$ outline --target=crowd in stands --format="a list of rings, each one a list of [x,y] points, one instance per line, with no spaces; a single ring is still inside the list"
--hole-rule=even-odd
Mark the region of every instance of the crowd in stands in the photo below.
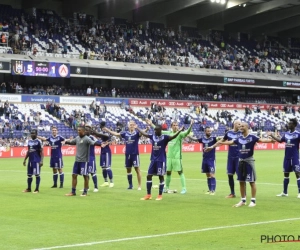
[[[291,98],[284,96],[269,94],[270,93],[250,94],[245,95],[241,92],[236,91],[232,92],[229,92],[225,89],[219,89],[211,86],[200,90],[185,90],[183,91],[179,88],[175,89],[161,90],[157,90],[142,88],[134,88],[132,91],[127,88],[111,88],[93,87],[89,86],[87,89],[81,88],[67,88],[61,85],[59,86],[54,85],[48,86],[38,84],[34,86],[27,86],[10,81],[0,83],[0,93],[7,93],[31,94],[40,95],[51,95],[74,96],[83,96],[106,97],[131,98],[163,99],[187,100],[204,101],[214,101],[256,103],[281,103],[279,104],[292,103]],[[100,111],[98,115],[102,114],[100,109]]]
[[[118,109],[125,110],[127,114],[132,113],[136,119],[147,119],[151,120],[153,124],[161,125],[164,130],[170,129],[170,121],[177,121],[181,124],[190,124],[192,118],[197,120],[193,131],[203,133],[206,126],[211,126],[216,133],[225,133],[220,127],[225,127],[225,131],[231,128],[233,122],[237,117],[234,110],[219,110],[214,112],[210,111],[205,103],[195,104],[191,104],[190,107],[180,111],[176,107],[171,111],[162,106],[152,103],[150,107],[143,108],[144,110],[142,115],[139,111],[135,114],[129,105],[122,103]],[[15,105],[7,101],[3,102],[0,101],[0,133],[2,136],[0,143],[0,147],[9,147],[26,146],[27,140],[31,129],[36,129],[40,132],[46,132],[49,136],[51,133],[51,124],[44,119],[39,111],[30,111],[20,114]],[[41,105],[41,109],[45,109],[49,115],[58,119],[63,126],[70,128],[75,132],[79,125],[92,125],[97,130],[101,129],[95,123],[95,118],[105,118],[108,113],[106,105],[102,105],[98,102],[93,102],[86,108],[83,104],[82,109],[65,110],[65,107],[59,105],[54,102],[48,102]],[[258,105],[252,108],[246,107],[244,113],[248,117],[253,117],[248,122],[250,127],[253,132],[261,131],[287,131],[285,119],[290,115],[296,116],[300,114],[300,107],[297,111],[292,105],[287,105],[281,110],[270,105],[267,111],[262,111]],[[124,118],[120,118],[116,123],[109,123],[108,129],[118,132],[125,131],[127,122]],[[256,113],[258,116],[263,112],[269,117],[273,117],[282,122],[275,123],[269,122],[265,119],[254,118]],[[113,136],[112,140],[114,144],[121,144],[124,142]],[[149,144],[148,138],[141,137],[140,144]],[[190,143],[189,138],[184,141]],[[9,135],[4,138],[4,134]]]
[[[212,31],[207,41],[198,32],[187,30],[175,30],[171,28],[166,28],[162,25],[150,25],[146,27],[140,24],[129,23],[128,21],[103,23],[87,15],[78,15],[77,24],[71,24],[67,23],[53,11],[47,10],[37,10],[36,15],[29,15],[22,11],[18,10],[18,16],[3,16],[2,21],[5,25],[1,29],[11,31],[10,48],[6,53],[30,53],[34,55],[45,55],[49,53],[71,55],[75,58],[83,59],[151,64],[206,68],[256,72],[299,75],[299,52],[291,51],[282,47],[278,42],[274,42],[267,38],[261,42],[253,41],[239,42],[219,32]],[[9,8],[1,4],[0,8]]]

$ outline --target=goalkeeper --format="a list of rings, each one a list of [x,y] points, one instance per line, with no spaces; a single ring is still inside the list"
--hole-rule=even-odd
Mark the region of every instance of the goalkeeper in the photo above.
[[[168,143],[167,162],[167,169],[166,186],[164,190],[166,194],[169,190],[169,188],[171,180],[171,175],[172,171],[177,171],[180,177],[182,188],[181,194],[185,194],[187,192],[186,187],[186,182],[185,177],[183,172],[182,163],[181,158],[182,160],[182,140],[186,137],[188,136],[191,131],[192,126],[194,122],[192,119],[189,127],[188,130],[180,132],[180,134],[173,140]],[[171,124],[171,130],[169,131],[162,131],[162,134],[171,136],[175,134],[179,130],[177,121],[173,121]],[[148,119],[146,119],[146,123],[154,128],[156,126]]]

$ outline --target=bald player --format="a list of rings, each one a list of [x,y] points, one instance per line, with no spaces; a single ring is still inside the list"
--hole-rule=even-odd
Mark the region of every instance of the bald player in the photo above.
[[[238,148],[236,144],[234,144],[229,146],[228,152],[227,165],[227,169],[228,181],[230,189],[230,194],[225,198],[236,198],[234,186],[234,174],[237,173],[238,169],[239,161],[239,152]],[[226,132],[222,140],[223,142],[226,141],[231,141],[236,139],[243,135],[242,134],[239,130],[239,129],[241,122],[240,120],[235,120],[233,124],[233,129]]]
[[[238,150],[239,164],[237,174],[240,185],[241,201],[233,206],[236,207],[246,206],[246,187],[245,183],[248,182],[250,183],[252,197],[250,202],[249,207],[256,207],[256,177],[254,159],[253,157],[255,144],[258,142],[263,143],[271,143],[275,141],[272,139],[262,139],[256,136],[249,133],[249,127],[247,123],[241,123],[240,128],[239,128],[242,134],[239,138],[234,139],[230,141],[219,141],[212,146],[205,149],[205,152],[212,150],[220,144],[225,145],[237,145]]]

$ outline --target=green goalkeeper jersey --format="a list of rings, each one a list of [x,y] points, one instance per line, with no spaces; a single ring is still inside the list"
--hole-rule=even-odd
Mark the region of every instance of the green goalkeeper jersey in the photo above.
[[[168,145],[167,158],[178,159],[182,159],[182,140],[191,132],[191,128],[188,129],[188,130],[181,132],[180,133],[176,138],[170,141],[169,141]],[[172,135],[177,134],[170,131],[162,131],[162,134],[165,135],[174,136]]]

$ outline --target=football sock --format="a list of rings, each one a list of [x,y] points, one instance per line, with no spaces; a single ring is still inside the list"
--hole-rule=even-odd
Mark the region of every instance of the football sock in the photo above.
[[[245,198],[241,198],[241,201],[245,203],[246,203],[246,196]]]
[[[76,188],[72,188],[72,193],[75,194],[76,194]]]
[[[150,195],[151,195],[152,181],[151,179],[151,181],[147,181],[146,184],[147,194]]]
[[[107,173],[111,183],[113,182],[113,174],[111,169],[109,168],[107,168]]]
[[[60,180],[61,185],[64,181],[64,173],[63,172],[59,174]]]
[[[182,189],[186,189],[186,181],[185,176],[182,172],[180,175],[180,180],[182,188]]]
[[[92,174],[92,178],[94,185],[95,188],[98,188],[97,175],[96,174]]]
[[[300,193],[300,178],[298,179],[297,179],[298,193]]]
[[[289,177],[284,177],[283,184],[283,193],[287,194],[288,190],[289,181]],[[297,182],[298,184],[298,179]],[[299,185],[298,186],[299,188]]]
[[[166,187],[168,190],[170,185],[171,179],[171,175],[167,175],[166,178]]]
[[[162,181],[161,183],[160,181],[159,188],[159,195],[162,195],[164,187],[164,181]]]
[[[41,178],[38,174],[36,177],[36,190],[39,190],[39,187]]]
[[[128,172],[127,177],[129,185],[130,186],[132,186],[132,175],[133,174],[129,173]]]
[[[233,175],[228,175],[228,180],[231,192],[231,194],[235,194],[234,187],[234,179]]]
[[[102,169],[102,174],[105,182],[107,182],[107,169],[105,168]]]
[[[256,198],[251,198],[251,202],[256,203]]]
[[[28,176],[27,181],[28,186],[28,190],[31,190],[32,178],[32,176]]]
[[[207,178],[208,190],[211,191],[211,177],[209,177]]]
[[[53,179],[54,185],[57,185],[58,175],[58,173],[54,173],[53,175]]]
[[[215,177],[211,177],[211,191],[215,192],[216,186],[216,178]]]

